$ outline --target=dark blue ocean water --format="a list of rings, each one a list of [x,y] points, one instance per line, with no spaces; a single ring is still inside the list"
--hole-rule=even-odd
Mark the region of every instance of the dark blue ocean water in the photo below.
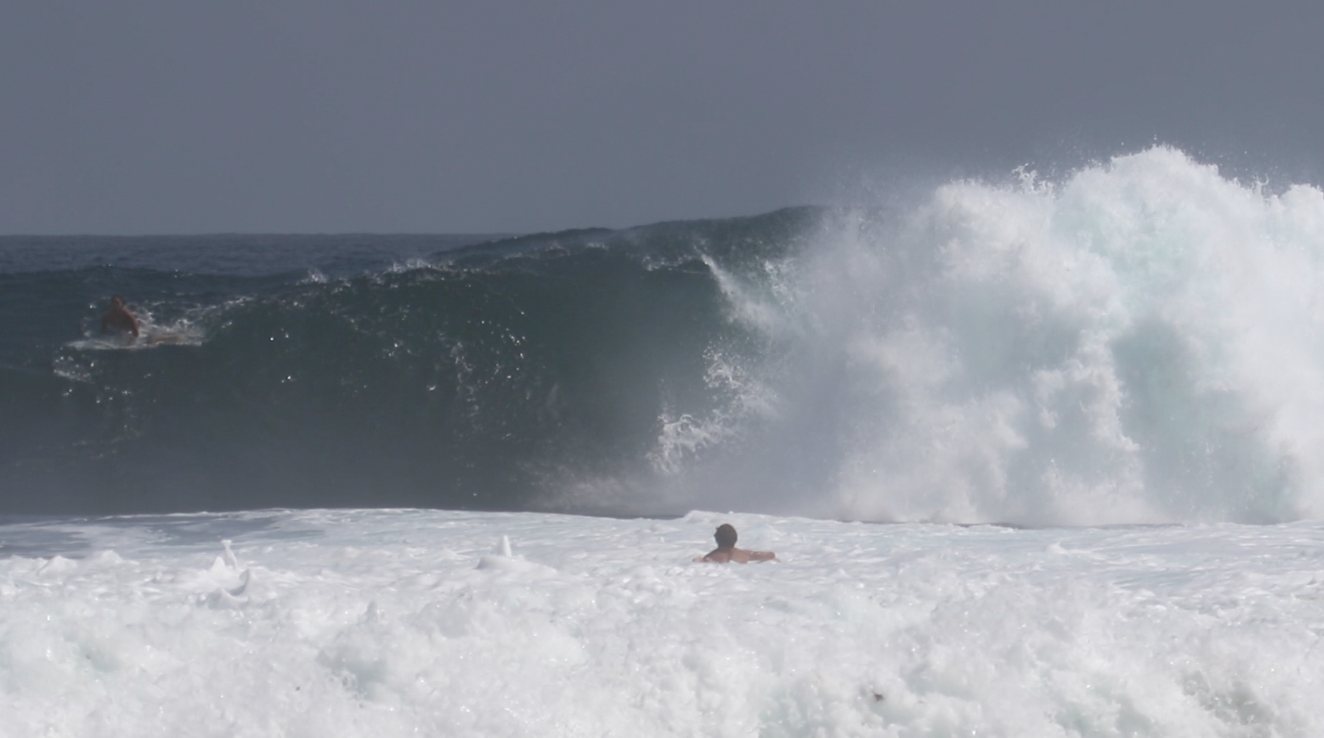
[[[0,514],[77,514],[338,506],[621,510],[620,487],[652,475],[650,458],[667,408],[708,403],[705,351],[739,332],[723,317],[720,288],[704,258],[738,263],[749,254],[783,252],[817,215],[812,211],[786,211],[761,218],[662,225],[624,231],[593,230],[517,238],[467,236],[0,237]],[[111,293],[122,293],[145,327],[139,342],[117,343],[99,335],[99,317]],[[610,487],[577,501],[566,491],[587,483]]]

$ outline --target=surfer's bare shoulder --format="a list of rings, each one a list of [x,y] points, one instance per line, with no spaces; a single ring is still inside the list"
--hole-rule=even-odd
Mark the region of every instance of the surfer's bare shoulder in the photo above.
[[[717,549],[704,556],[694,558],[693,562],[710,563],[745,563],[761,561],[773,561],[777,558],[774,553],[767,551],[754,551],[739,549],[724,550]]]
[[[697,557],[692,560],[697,563],[747,563],[753,561],[769,561],[776,560],[775,553],[768,551],[754,551],[735,548],[737,534],[733,526],[724,523],[717,530],[714,536],[718,545],[716,549],[701,557]]]

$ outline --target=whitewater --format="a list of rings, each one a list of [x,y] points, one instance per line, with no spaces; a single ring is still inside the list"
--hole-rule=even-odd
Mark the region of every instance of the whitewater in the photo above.
[[[1324,548],[1324,192],[1314,185],[1238,180],[1173,148],[1155,147],[1045,178],[1024,167],[1002,181],[953,180],[899,206],[789,209],[761,216],[515,237],[0,237],[0,736],[196,735],[1185,736],[1317,736],[1323,734]],[[95,323],[109,293],[124,292],[149,333],[181,336],[177,343],[104,346]],[[743,547],[776,551],[778,561],[745,565],[695,564],[721,522],[735,524]]]
[[[0,562],[0,683],[4,736],[527,736],[632,735],[749,736],[1314,736],[1324,729],[1320,635],[1324,628],[1324,527],[1320,523],[1052,529],[906,524],[877,525],[738,514],[695,513],[671,520],[593,518],[532,513],[357,510],[251,512],[5,525],[0,533],[9,545],[65,550],[66,555],[12,555]],[[692,563],[721,521],[736,524],[744,545],[775,550],[780,561],[742,566]]]

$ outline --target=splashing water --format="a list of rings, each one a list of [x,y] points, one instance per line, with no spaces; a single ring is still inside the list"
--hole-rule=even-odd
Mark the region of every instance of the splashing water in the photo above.
[[[770,345],[756,379],[777,389],[778,429],[765,432],[775,447],[741,459],[747,468],[777,465],[780,457],[803,469],[806,445],[824,461],[821,488],[782,495],[781,505],[801,512],[860,519],[1087,524],[1220,520],[1259,522],[1318,517],[1324,510],[1324,436],[1316,419],[1324,412],[1324,270],[1324,192],[1298,185],[1277,194],[1230,180],[1176,150],[1160,147],[1083,169],[1058,183],[1044,183],[1028,172],[1008,186],[961,180],[938,188],[919,208],[903,216],[855,210],[830,217],[811,246],[777,268],[794,272],[791,289],[725,287],[731,319],[762,335]],[[755,474],[767,499],[769,475]]]

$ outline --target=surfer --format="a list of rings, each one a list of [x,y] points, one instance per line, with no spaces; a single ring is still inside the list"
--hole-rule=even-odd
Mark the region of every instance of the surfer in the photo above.
[[[714,536],[718,547],[702,557],[694,558],[694,562],[715,563],[725,563],[729,562],[746,563],[753,561],[761,561],[776,560],[775,553],[767,551],[750,551],[736,548],[737,532],[731,524],[722,524],[716,530]]]
[[[135,338],[139,336],[140,330],[138,319],[125,306],[124,298],[118,294],[111,296],[110,307],[103,315],[101,321],[101,333],[116,333],[120,334],[131,333]]]

